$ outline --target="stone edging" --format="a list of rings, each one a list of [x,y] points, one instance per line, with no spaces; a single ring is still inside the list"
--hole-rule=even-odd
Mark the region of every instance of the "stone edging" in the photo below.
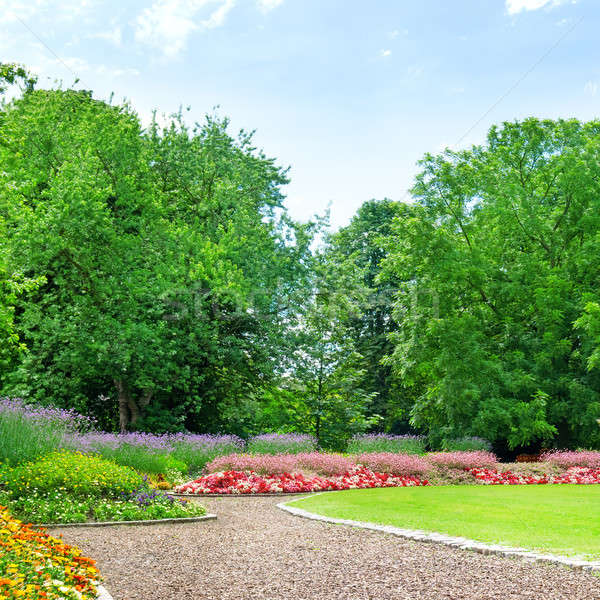
[[[103,586],[96,586],[98,591],[98,593],[97,600],[113,600],[113,598]]]
[[[574,559],[568,557],[537,552],[523,548],[514,547],[480,542],[462,537],[455,537],[442,534],[401,528],[365,522],[329,517],[309,512],[299,508],[289,506],[284,503],[278,503],[277,508],[299,517],[325,522],[325,523],[346,525],[390,534],[417,541],[441,544],[475,552],[486,555],[498,555],[510,557],[518,557],[530,562],[557,564],[579,570],[600,572],[600,561],[590,561]]]
[[[35,525],[35,527],[54,528],[90,527],[102,527],[128,525],[145,525],[186,523],[190,523],[217,519],[216,514],[207,514],[205,515],[196,517],[178,518],[172,518],[149,520],[121,521],[101,522],[74,523],[58,524],[43,524]]]

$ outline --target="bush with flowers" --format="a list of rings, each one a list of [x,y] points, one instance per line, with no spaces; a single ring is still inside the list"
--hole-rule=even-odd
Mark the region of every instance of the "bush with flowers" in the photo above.
[[[40,459],[2,472],[0,481],[3,485],[0,495],[0,501],[10,506],[11,511],[18,517],[34,523],[74,523],[92,521],[116,521],[192,517],[204,515],[206,510],[197,504],[176,499],[158,490],[152,490],[146,479],[128,467],[117,465],[98,456],[62,451],[58,451]]]
[[[487,485],[528,485],[551,484],[577,484],[581,485],[600,484],[600,468],[595,469],[587,467],[569,467],[565,472],[557,475],[539,474],[531,474],[515,473],[509,470],[503,471],[498,471],[493,469],[479,468],[469,469],[469,472],[481,483]]]
[[[301,473],[285,473],[274,475],[260,475],[251,471],[229,471],[209,474],[177,487],[176,491],[180,493],[197,494],[223,494],[227,495],[240,494],[275,493],[299,493],[355,489],[362,489],[386,487],[400,487],[424,485],[428,484],[427,480],[423,480],[410,476],[395,476],[388,473],[376,473],[363,466],[356,466],[341,475],[328,477],[312,476],[306,476]]]
[[[100,576],[93,560],[84,557],[78,548],[70,545],[12,517],[7,508],[0,505],[0,599],[5,600],[94,600],[98,593],[97,586]]]

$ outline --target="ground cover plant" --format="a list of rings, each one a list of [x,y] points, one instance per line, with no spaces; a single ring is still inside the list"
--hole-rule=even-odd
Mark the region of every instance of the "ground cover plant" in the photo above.
[[[0,599],[5,600],[95,600],[97,596],[97,586],[100,576],[93,560],[83,556],[78,548],[65,544],[62,540],[51,537],[46,533],[14,518],[4,506],[0,506]]]
[[[353,490],[321,495],[292,502],[291,506],[327,516],[443,533],[483,541],[542,550],[563,555],[582,555],[596,559],[600,557],[600,485],[528,485],[515,487],[493,486],[468,486],[414,487],[398,489],[374,489],[357,492]]]

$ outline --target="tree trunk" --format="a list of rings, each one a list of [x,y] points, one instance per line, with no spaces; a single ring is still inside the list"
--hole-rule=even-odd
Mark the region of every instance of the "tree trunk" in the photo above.
[[[137,404],[133,398],[128,394],[127,400],[130,416],[130,424],[135,425],[140,415],[140,410]]]
[[[121,433],[125,433],[127,430],[127,426],[129,423],[129,404],[128,395],[124,384],[122,380],[115,379],[114,381],[118,394],[119,420],[119,425]]]

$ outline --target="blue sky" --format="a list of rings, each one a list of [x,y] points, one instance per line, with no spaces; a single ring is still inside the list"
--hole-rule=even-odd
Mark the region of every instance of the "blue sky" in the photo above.
[[[290,169],[287,204],[292,216],[303,220],[331,205],[332,226],[345,225],[362,202],[371,198],[405,199],[423,153],[482,142],[490,124],[528,116],[593,118],[600,117],[600,2],[593,0],[147,0],[0,0],[0,61],[18,61],[38,72],[45,86],[57,78],[69,86],[77,73],[82,88],[93,89],[98,97],[128,98],[146,122],[153,108],[169,113],[190,105],[189,121],[197,120],[218,105],[221,114],[230,116],[233,129],[256,129],[256,143]]]

